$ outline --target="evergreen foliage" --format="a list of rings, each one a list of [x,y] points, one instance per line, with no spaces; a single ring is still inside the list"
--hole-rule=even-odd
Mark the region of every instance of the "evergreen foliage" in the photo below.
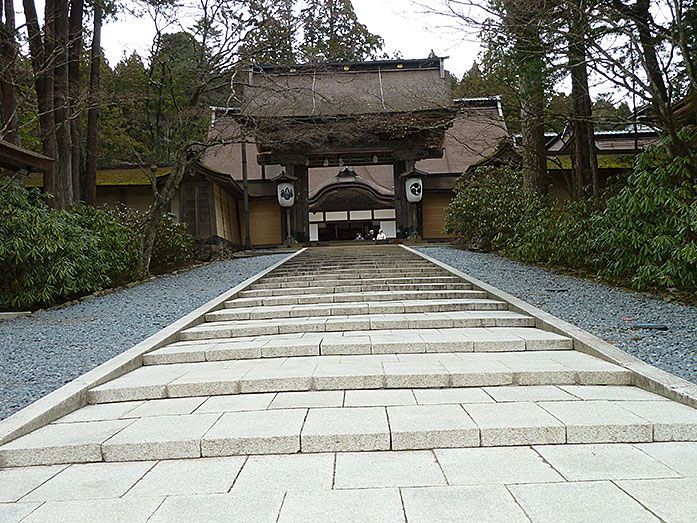
[[[464,174],[456,185],[456,195],[447,210],[445,232],[455,234],[464,245],[489,251],[495,251],[525,262],[596,271],[599,276],[629,281],[633,288],[693,286],[697,284],[697,181],[689,164],[690,158],[669,158],[663,146],[653,146],[638,157],[635,168],[626,185],[615,196],[558,203],[550,198],[522,195],[522,174],[509,168],[493,168],[473,174]]]
[[[372,34],[365,25],[359,22],[353,8],[351,0],[306,0],[306,6],[302,9],[301,18],[304,40],[300,46],[300,56],[303,61],[315,63],[326,61],[332,62],[339,61],[358,61],[376,58],[378,52],[383,48],[383,41],[380,36]]]
[[[63,210],[51,209],[45,202],[46,195],[35,189],[27,190],[8,178],[0,182],[0,309],[17,310],[47,305],[107,288],[133,279],[139,237],[145,222],[145,215],[134,210],[96,209],[78,202]],[[173,215],[169,214],[160,225],[153,255],[153,269],[157,271],[169,270],[187,263],[191,257],[193,243],[185,224],[178,223]]]
[[[616,197],[609,200],[606,209],[597,222],[598,232],[597,246],[603,254],[603,274],[615,276],[628,275],[637,289],[650,285],[670,287],[697,284],[697,177],[689,166],[690,158],[668,158],[663,147],[653,146],[637,158],[636,167],[627,184]]]

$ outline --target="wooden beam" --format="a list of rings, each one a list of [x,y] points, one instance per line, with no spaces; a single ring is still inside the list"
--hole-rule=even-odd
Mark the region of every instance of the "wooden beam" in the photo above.
[[[34,169],[45,171],[52,168],[53,163],[53,159],[43,155],[18,146],[0,139],[0,167],[13,171],[27,171]]]

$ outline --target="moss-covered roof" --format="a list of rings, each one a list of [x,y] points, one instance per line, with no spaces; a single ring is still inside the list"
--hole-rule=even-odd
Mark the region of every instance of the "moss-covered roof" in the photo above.
[[[140,168],[127,168],[101,169],[97,170],[97,186],[150,186],[150,181],[146,173]],[[32,172],[26,179],[26,187],[41,187],[43,183],[43,174],[39,172]],[[171,172],[172,167],[158,167],[156,173],[157,178],[167,175]]]
[[[634,155],[630,154],[598,154],[598,167],[601,169],[632,169],[634,165]],[[547,163],[548,169],[557,170],[571,170],[573,166],[572,156],[568,155],[548,156]]]

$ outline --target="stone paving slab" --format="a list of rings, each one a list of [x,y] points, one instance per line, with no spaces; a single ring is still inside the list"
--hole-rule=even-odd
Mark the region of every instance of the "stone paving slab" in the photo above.
[[[176,521],[184,521],[188,523],[204,523],[230,521],[232,515],[235,522],[246,523],[275,523],[284,497],[283,493],[268,492],[261,495],[257,492],[232,492],[228,494],[215,494],[203,496],[173,496],[166,499],[147,523],[170,523]]]
[[[399,406],[387,407],[393,450],[480,446],[480,431],[478,427],[460,405],[418,405],[416,406]]]
[[[132,498],[137,498],[157,496],[187,495],[225,493],[229,491],[246,461],[246,457],[240,456],[230,457],[166,460],[160,461],[142,477],[127,491],[126,496]]]
[[[223,414],[214,427],[207,432],[200,442],[201,456],[225,456],[247,454],[294,453],[300,451],[300,433],[307,413],[306,409],[290,409],[288,410],[274,410],[255,412],[231,412]]]
[[[301,436],[301,447],[303,452],[390,450],[390,431],[384,407],[358,407],[356,408],[342,408],[310,409]]]
[[[498,446],[566,443],[566,428],[563,423],[534,403],[528,402],[518,403],[474,404],[464,406],[465,410],[480,429],[481,446]]]
[[[94,463],[73,465],[62,471],[22,498],[22,502],[86,500],[102,498],[116,498],[120,497],[155,465],[151,460],[142,462],[108,463]]]
[[[281,296],[237,298],[225,302],[224,306],[229,309],[234,308],[257,306],[273,306],[307,304],[343,303],[364,302],[372,303],[384,301],[436,299],[487,299],[488,295],[486,292],[469,289],[458,289],[456,290],[424,290],[420,291],[408,290],[377,291],[365,292],[350,292],[327,294],[308,294]]]
[[[406,516],[410,523],[443,522],[457,522],[470,521],[500,523],[523,523],[529,521],[522,509],[517,504],[509,492],[502,486],[463,486],[459,487],[444,487],[403,489],[402,494]]]
[[[140,418],[120,432],[103,443],[101,447],[104,461],[126,461],[139,460],[188,458],[201,456],[201,439],[219,418],[220,414],[198,414],[196,415],[162,416]]]
[[[507,303],[498,300],[480,299],[454,299],[452,300],[417,300],[397,302],[381,302],[377,303],[363,302],[356,302],[348,304],[338,304],[330,303],[326,304],[263,306],[241,308],[223,309],[209,313],[205,316],[206,322],[240,320],[252,320],[286,318],[294,317],[299,318],[318,316],[334,316],[368,314],[439,312],[478,310],[507,310]]]
[[[321,454],[299,454],[256,456],[250,456],[247,460],[242,471],[235,481],[233,491],[246,491],[252,493],[266,492],[273,491],[278,492],[328,490],[332,488],[334,477],[334,470],[335,456],[329,452]]]
[[[690,442],[665,442],[663,443],[656,443],[638,444],[634,446],[650,456],[663,463],[672,469],[686,477],[697,478],[697,444]]]
[[[583,444],[579,445],[564,446],[561,452],[559,446],[536,446],[535,451],[539,454],[567,480],[572,481],[607,480],[649,478],[667,478],[680,476],[677,472],[658,460],[643,452],[639,447],[630,445],[604,444]]]
[[[344,490],[301,492],[289,492],[286,496],[277,523],[303,522],[310,523],[348,523],[352,522],[361,523],[368,521],[384,523],[404,523],[405,521],[400,494],[397,489],[365,489],[361,490]]]
[[[583,523],[591,521],[634,522],[659,522],[657,518],[631,497],[611,482],[578,482],[574,483],[561,483],[530,485],[513,485],[509,487],[510,491],[532,521],[543,523],[574,522]]]
[[[621,481],[615,482],[619,487],[643,505],[651,510],[651,512],[663,520],[673,523],[692,523],[697,520],[697,498],[695,494],[697,490],[697,479],[693,478],[683,479],[644,479],[628,481]]]
[[[55,502],[48,502],[43,504],[25,519],[21,519],[22,523],[73,523],[78,521],[108,523],[145,523],[163,502],[163,498],[150,497],[135,499],[97,499]]]
[[[134,420],[111,420],[70,424],[54,424],[48,425],[0,447],[0,466],[25,466],[49,464],[74,463],[80,463],[102,461],[101,444],[109,438],[134,422]]]
[[[446,480],[440,467],[432,452],[424,451],[405,451],[403,452],[355,452],[337,454],[334,482],[334,489],[355,489],[401,487],[420,487],[446,485]]]
[[[321,316],[312,316],[304,318],[281,318],[270,320],[249,320],[208,322],[182,331],[179,335],[179,340],[199,340],[307,332],[333,332],[351,330],[413,329],[432,328],[511,327],[534,327],[534,319],[529,316],[508,311],[493,311],[462,311],[456,314],[443,312],[392,314],[376,314],[368,316],[348,315],[327,317]]]
[[[1,521],[14,521],[36,510],[33,521],[144,521],[154,513],[154,521],[218,521],[226,510],[235,510],[236,520],[278,517],[289,497],[305,493],[304,499],[337,500],[338,518],[346,511],[364,514],[355,503],[371,503],[387,492],[397,492],[403,501],[401,516],[411,521],[441,521],[453,517],[479,521],[504,521],[523,510],[534,521],[640,521],[657,515],[667,521],[693,521],[696,505],[694,495],[697,478],[684,476],[649,454],[663,454],[668,462],[682,454],[697,456],[697,443],[674,443],[586,445],[553,445],[514,447],[441,449],[433,451],[405,451],[274,455],[227,458],[206,458],[130,463],[101,463],[53,467],[32,467],[8,470],[36,476],[43,482],[39,489],[26,482],[27,496],[18,503],[0,503]],[[314,517],[317,507],[308,505],[305,509],[298,505],[283,517]],[[333,495],[352,491],[356,496]],[[43,502],[43,498],[69,500]],[[88,496],[89,500],[69,499]]]
[[[25,495],[52,478],[67,467],[69,465],[55,465],[51,466],[43,466],[0,469],[0,503],[9,503],[17,501]]]
[[[470,448],[438,449],[434,451],[438,461],[450,485],[498,484],[543,483],[564,481],[564,477],[560,474],[534,450],[530,447],[490,447],[488,448]],[[551,444],[549,448],[556,448]]]

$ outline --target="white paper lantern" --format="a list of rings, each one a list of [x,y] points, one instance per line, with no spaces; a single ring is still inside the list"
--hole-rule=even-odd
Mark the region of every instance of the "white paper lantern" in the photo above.
[[[406,193],[407,201],[414,203],[421,201],[422,197],[423,189],[422,180],[419,178],[408,178],[405,183],[406,189]]]
[[[294,205],[295,195],[294,186],[292,183],[284,182],[277,185],[277,191],[278,201],[281,207],[290,207]]]

